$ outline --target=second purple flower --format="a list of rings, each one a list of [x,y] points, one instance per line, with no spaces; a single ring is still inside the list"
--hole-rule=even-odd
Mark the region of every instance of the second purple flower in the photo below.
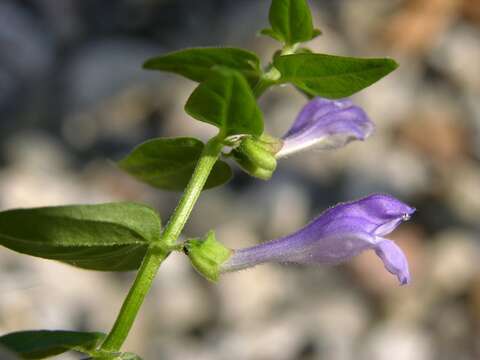
[[[322,150],[333,149],[344,146],[353,140],[364,140],[374,132],[374,125],[363,110],[359,107],[355,105],[348,99],[332,100],[316,97],[304,106],[291,127],[283,138],[283,145],[279,152],[276,154],[276,158],[281,158],[310,148],[314,148]]]

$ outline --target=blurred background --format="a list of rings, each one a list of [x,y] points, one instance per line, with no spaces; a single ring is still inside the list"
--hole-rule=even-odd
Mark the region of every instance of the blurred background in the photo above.
[[[393,57],[402,65],[396,72],[353,97],[377,125],[377,132],[366,143],[356,142],[337,152],[312,152],[281,161],[271,182],[251,179],[236,168],[235,178],[227,186],[204,192],[184,232],[189,236],[199,236],[214,228],[219,239],[234,249],[290,233],[330,205],[376,192],[388,192],[419,209],[413,218],[391,235],[408,255],[413,279],[412,285],[400,288],[373,253],[365,253],[348,264],[336,267],[311,267],[268,265],[226,276],[215,286],[196,275],[184,256],[172,256],[164,263],[125,347],[149,360],[269,360],[358,359],[381,360],[480,359],[480,0],[311,0],[315,22],[324,34],[308,44],[314,51],[356,56]],[[177,76],[140,70],[145,58],[189,46],[226,45],[244,47],[259,52],[265,64],[278,46],[273,40],[256,36],[256,31],[266,26],[269,0],[0,0],[0,209],[120,200],[145,201],[158,209],[165,222],[180,194],[157,191],[119,171],[113,164],[137,144],[151,137],[192,135],[205,139],[213,133],[213,127],[195,121],[183,112],[183,104],[196,84]],[[0,249],[0,333],[24,329],[71,329],[108,331],[135,274],[94,273]],[[306,100],[289,86],[270,90],[261,100],[269,133],[279,136],[287,129]]]

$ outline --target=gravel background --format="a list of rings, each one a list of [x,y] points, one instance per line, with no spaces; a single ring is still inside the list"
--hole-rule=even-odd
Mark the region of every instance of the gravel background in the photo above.
[[[183,256],[171,256],[163,266],[125,348],[151,360],[314,360],[415,360],[480,359],[480,135],[480,2],[476,0],[312,0],[316,24],[325,34],[309,44],[316,51],[345,55],[394,57],[402,66],[393,74],[354,97],[377,124],[377,133],[364,143],[358,142],[331,153],[314,152],[282,160],[271,182],[251,179],[237,169],[235,179],[226,186],[203,193],[184,234],[197,237],[215,228],[219,239],[230,247],[242,247],[294,231],[328,206],[375,192],[389,192],[419,209],[413,218],[392,235],[408,255],[413,278],[411,286],[400,288],[372,252],[361,255],[349,264],[336,267],[264,266],[223,277],[217,286],[200,279]],[[157,207],[165,222],[178,199],[178,194],[157,191],[130,178],[112,166],[111,160],[119,159],[140,142],[150,137],[192,135],[206,139],[213,129],[188,117],[182,106],[196,84],[179,77],[139,69],[146,57],[188,46],[227,44],[257,50],[265,62],[277,48],[272,40],[256,37],[255,31],[266,25],[269,2],[257,0],[79,0],[0,0],[0,208],[127,200],[142,201]],[[135,274],[91,273],[54,262],[27,257],[2,249],[0,253],[0,333],[23,329],[48,328],[108,331]],[[269,133],[281,136],[306,100],[290,87],[272,89],[261,101]]]

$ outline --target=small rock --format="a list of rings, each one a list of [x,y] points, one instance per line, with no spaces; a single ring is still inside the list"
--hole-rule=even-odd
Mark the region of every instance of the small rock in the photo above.
[[[368,336],[365,342],[361,342],[360,354],[359,359],[378,360],[432,360],[436,358],[433,347],[432,340],[428,334],[419,329],[401,325],[394,323],[384,323],[373,330]]]
[[[461,229],[454,229],[440,233],[433,241],[432,249],[429,252],[431,259],[431,263],[430,268],[432,285],[439,288],[445,294],[452,296],[464,292],[468,287],[478,273],[478,264],[480,261],[480,244],[476,241],[475,236]]]

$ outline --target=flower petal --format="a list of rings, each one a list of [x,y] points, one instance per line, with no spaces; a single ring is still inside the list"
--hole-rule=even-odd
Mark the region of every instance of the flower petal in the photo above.
[[[401,285],[407,284],[411,281],[407,260],[403,252],[392,240],[384,239],[378,243],[375,249],[376,254],[381,258],[384,264],[386,269],[392,274],[396,275]]]
[[[374,131],[374,125],[360,107],[356,106],[348,99],[338,100],[331,100],[320,98],[315,98],[304,107],[291,128],[283,138],[284,142],[283,146],[275,157],[280,158],[312,147],[323,150],[338,148],[344,146],[353,140],[364,140]]]
[[[337,205],[325,211],[322,215],[329,218],[330,223],[335,219],[347,217],[362,219],[364,230],[376,236],[385,236],[391,232],[403,221],[409,220],[410,216],[415,212],[415,208],[413,208],[390,195],[386,194],[373,194],[356,201],[343,203]]]
[[[333,101],[329,99],[319,97],[315,97],[304,106],[298,115],[293,124],[284,137],[288,137],[300,131],[313,122],[314,122],[314,119],[320,118],[325,115],[329,113],[337,111],[354,105],[349,99],[342,99]]]

